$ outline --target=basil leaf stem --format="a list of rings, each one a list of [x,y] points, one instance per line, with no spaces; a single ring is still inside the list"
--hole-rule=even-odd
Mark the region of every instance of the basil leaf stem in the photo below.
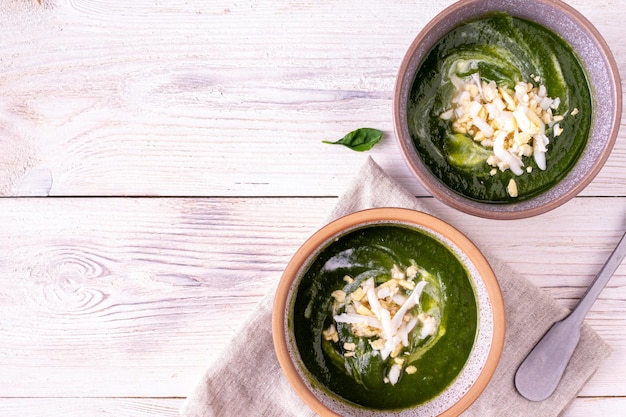
[[[371,128],[360,128],[346,134],[343,138],[335,142],[329,141],[322,141],[322,143],[343,145],[355,151],[361,152],[369,150],[382,139],[382,132],[379,130]]]

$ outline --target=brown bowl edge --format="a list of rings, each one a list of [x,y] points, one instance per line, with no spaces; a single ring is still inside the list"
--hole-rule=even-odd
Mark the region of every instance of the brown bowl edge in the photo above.
[[[456,403],[442,413],[439,417],[449,417],[458,416],[472,404],[484,390],[495,372],[503,351],[506,329],[506,321],[504,303],[497,278],[486,258],[473,242],[457,229],[445,222],[429,214],[410,209],[398,208],[373,208],[349,214],[326,225],[313,234],[297,251],[288,264],[278,284],[272,312],[272,336],[277,358],[285,376],[293,389],[308,406],[322,417],[342,417],[329,408],[309,390],[298,371],[290,356],[285,332],[287,303],[288,294],[300,270],[321,244],[343,231],[362,224],[380,221],[397,221],[417,225],[440,234],[449,239],[463,251],[474,264],[486,287],[493,310],[493,324],[492,341],[487,359],[478,377],[466,394]]]

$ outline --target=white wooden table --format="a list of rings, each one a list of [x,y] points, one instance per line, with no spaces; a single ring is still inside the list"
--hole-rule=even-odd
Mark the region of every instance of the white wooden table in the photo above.
[[[264,293],[278,278],[294,251],[318,227],[368,155],[419,198],[431,198],[408,171],[393,137],[391,102],[396,73],[407,46],[427,21],[452,1],[362,0],[333,1],[189,0],[4,0],[0,6],[0,175],[0,283],[0,416],[174,416],[204,371],[241,326]],[[440,216],[458,227],[481,247],[496,254],[567,307],[573,306],[626,229],[626,134],[623,129],[607,165],[580,197],[538,218],[501,222],[471,217],[440,205]],[[626,266],[620,268],[586,320],[615,350],[565,413],[565,417],[618,416],[626,406]],[[570,1],[598,27],[612,49],[622,73],[626,73],[626,43],[623,35],[626,1]],[[366,155],[320,143],[366,125],[384,130],[384,140]]]

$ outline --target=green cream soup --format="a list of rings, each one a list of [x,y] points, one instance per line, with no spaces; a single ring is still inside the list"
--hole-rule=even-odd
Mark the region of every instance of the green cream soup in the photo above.
[[[331,242],[310,265],[296,291],[290,325],[294,332],[298,351],[307,369],[312,384],[323,387],[332,394],[361,406],[376,409],[401,409],[423,403],[435,397],[454,381],[466,363],[475,341],[477,330],[477,308],[474,291],[467,269],[449,248],[433,236],[407,226],[379,225],[360,228]]]
[[[459,25],[440,39],[429,52],[418,70],[411,90],[407,109],[409,128],[416,150],[429,170],[452,190],[471,199],[484,202],[505,203],[524,200],[542,194],[564,177],[574,165],[586,144],[591,122],[592,102],[586,74],[575,53],[562,38],[538,24],[505,14],[497,13]],[[463,89],[474,92],[479,97],[468,99]],[[459,104],[464,98],[466,105]]]

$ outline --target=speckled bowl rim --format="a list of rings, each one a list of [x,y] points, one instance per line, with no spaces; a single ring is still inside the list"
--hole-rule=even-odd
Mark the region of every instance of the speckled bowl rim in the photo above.
[[[538,215],[554,209],[578,195],[595,177],[602,168],[613,148],[619,130],[622,110],[622,97],[621,82],[617,65],[608,45],[595,27],[578,11],[559,0],[461,0],[445,9],[429,22],[419,33],[410,46],[401,64],[396,82],[393,100],[394,131],[404,158],[411,170],[427,191],[447,205],[472,215],[494,219],[519,219]],[[542,194],[530,199],[507,204],[482,202],[467,198],[449,188],[426,167],[416,152],[408,128],[406,109],[414,75],[424,57],[440,37],[462,22],[494,11],[504,11],[514,16],[534,21],[550,29],[565,39],[579,55],[587,73],[591,87],[594,112],[591,127],[591,136],[578,162],[562,181]]]
[[[429,410],[422,405],[401,410],[372,410],[352,405],[313,386],[306,375],[308,371],[300,369],[303,365],[297,351],[293,337],[290,333],[288,315],[299,281],[319,253],[338,237],[363,227],[381,224],[399,224],[423,231],[439,240],[450,248],[468,268],[473,281],[474,290],[479,301],[479,330],[476,342],[468,361],[472,360],[479,343],[483,343],[480,362],[476,364],[479,368],[471,382],[466,383],[462,393],[456,396],[453,403],[438,405],[439,411],[435,415],[442,417],[458,416],[476,400],[492,378],[502,354],[506,325],[504,305],[498,281],[489,263],[476,246],[462,233],[447,223],[431,215],[414,210],[398,208],[376,208],[353,213],[331,222],[316,232],[298,249],[287,266],[277,288],[272,314],[272,329],[273,341],[278,361],[289,383],[305,403],[322,417],[339,416],[347,417],[354,416],[364,417],[375,416],[424,416],[424,410]]]

